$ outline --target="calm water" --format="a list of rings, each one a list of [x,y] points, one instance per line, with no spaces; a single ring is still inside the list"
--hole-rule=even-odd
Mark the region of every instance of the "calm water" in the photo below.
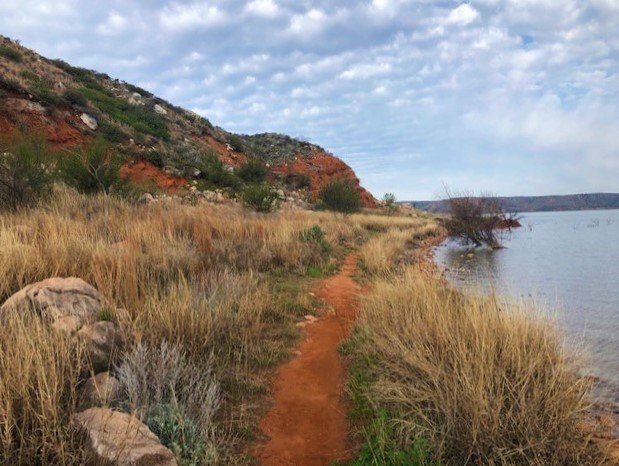
[[[522,215],[522,226],[502,242],[508,247],[496,251],[464,249],[453,243],[447,243],[436,249],[436,261],[447,268],[446,276],[455,286],[477,287],[483,289],[494,288],[505,296],[530,298],[555,315],[559,324],[565,327],[569,343],[585,347],[590,359],[586,372],[599,378],[604,388],[604,396],[619,401],[619,210],[528,213]]]

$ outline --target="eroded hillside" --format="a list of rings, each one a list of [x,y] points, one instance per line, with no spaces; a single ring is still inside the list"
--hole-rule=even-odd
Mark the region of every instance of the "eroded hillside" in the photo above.
[[[172,104],[143,89],[101,73],[72,66],[64,61],[47,59],[22,46],[16,41],[0,36],[0,134],[6,135],[25,130],[41,132],[53,148],[59,150],[77,147],[99,135],[116,147],[126,160],[124,173],[134,181],[147,180],[165,189],[182,185],[187,181],[200,176],[201,158],[206,154],[216,155],[230,172],[252,159],[260,160],[267,168],[269,181],[281,187],[305,191],[313,199],[324,184],[335,178],[344,178],[354,183],[366,206],[375,206],[375,200],[369,192],[362,188],[353,170],[345,163],[319,146],[282,135],[270,133],[249,136],[234,134],[215,126],[206,118]]]

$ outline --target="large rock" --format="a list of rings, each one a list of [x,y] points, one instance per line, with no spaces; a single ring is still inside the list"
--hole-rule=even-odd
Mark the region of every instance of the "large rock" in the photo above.
[[[122,348],[123,342],[122,334],[119,329],[113,322],[105,321],[100,321],[90,325],[84,325],[77,333],[77,337],[87,348],[89,358],[92,364],[95,373],[108,370],[111,365],[113,356]]]
[[[119,466],[174,466],[178,464],[174,455],[169,449],[162,445],[159,439],[141,422],[136,418],[127,414],[118,412],[103,408],[92,408],[74,415],[74,420],[77,424],[88,436],[90,447],[100,460],[107,461]]]
[[[154,109],[155,112],[161,115],[167,115],[167,110],[160,105],[159,104],[155,104]]]
[[[97,122],[96,118],[91,115],[84,113],[83,113],[80,118],[81,118],[82,122],[90,129],[94,131],[97,130],[98,126],[98,122]]]
[[[12,309],[22,313],[34,312],[40,315],[43,319],[54,322],[69,316],[76,318],[71,320],[74,327],[80,327],[86,323],[98,320],[99,314],[105,303],[103,296],[93,287],[81,279],[73,277],[63,278],[57,277],[47,279],[27,286],[10,297],[0,308],[0,315]]]

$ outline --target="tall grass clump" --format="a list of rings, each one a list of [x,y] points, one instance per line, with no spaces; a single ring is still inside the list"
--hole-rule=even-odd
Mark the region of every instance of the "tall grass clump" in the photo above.
[[[75,411],[77,403],[76,389],[85,360],[83,351],[68,338],[54,331],[34,316],[25,316],[9,311],[1,316],[0,337],[0,465],[83,464],[84,454],[81,448],[81,440],[71,423],[71,416]]]
[[[366,377],[371,380],[364,392],[370,406],[390,413],[390,425],[400,446],[404,448],[423,438],[428,440],[428,447],[434,458],[448,465],[532,465],[601,464],[578,425],[589,405],[586,396],[590,387],[588,382],[578,377],[571,357],[563,348],[561,338],[550,322],[534,316],[524,305],[506,305],[493,297],[469,297],[447,289],[437,280],[424,277],[411,267],[402,277],[376,283],[374,291],[364,300],[356,334],[360,346],[357,355],[367,362]]]

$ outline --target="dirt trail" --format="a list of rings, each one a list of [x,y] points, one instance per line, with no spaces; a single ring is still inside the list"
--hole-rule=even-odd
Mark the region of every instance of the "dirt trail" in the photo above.
[[[317,293],[333,310],[306,326],[306,336],[298,349],[297,356],[279,368],[274,384],[275,404],[260,422],[261,431],[270,438],[268,442],[253,448],[252,453],[261,464],[271,466],[292,465],[296,466],[315,465],[327,465],[336,460],[351,459],[352,453],[348,440],[348,427],[344,397],[345,371],[337,348],[350,331],[356,312],[356,298],[359,288],[352,278],[357,266],[357,256],[352,254],[347,256],[339,273],[323,281]]]

